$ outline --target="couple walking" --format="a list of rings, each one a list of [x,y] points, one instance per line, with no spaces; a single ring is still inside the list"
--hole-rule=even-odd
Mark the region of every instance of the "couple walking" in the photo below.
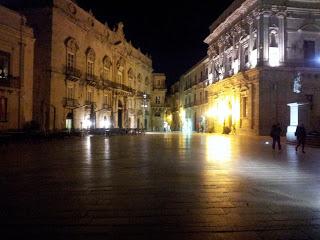
[[[297,138],[297,144],[295,150],[298,151],[298,149],[301,145],[302,147],[302,152],[305,153],[304,149],[305,145],[306,135],[306,130],[303,124],[302,123],[296,127],[295,135]],[[281,150],[281,142],[280,144],[282,130],[279,123],[275,124],[274,124],[271,129],[270,136],[272,137],[273,141],[272,145],[272,149],[275,149],[275,146],[278,145],[278,149]]]

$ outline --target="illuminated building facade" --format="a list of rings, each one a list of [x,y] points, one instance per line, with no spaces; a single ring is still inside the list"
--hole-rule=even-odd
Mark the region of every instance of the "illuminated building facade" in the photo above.
[[[43,130],[50,130],[67,128],[71,129],[98,128],[112,127],[119,128],[151,128],[150,114],[149,116],[153,77],[152,61],[150,57],[144,54],[125,39],[122,22],[118,24],[113,30],[107,25],[96,20],[92,13],[84,10],[77,6],[74,1],[66,0],[53,0],[51,6],[33,9],[26,11],[27,18],[34,29],[37,41],[35,47],[34,109],[34,119],[40,123]]]
[[[166,80],[166,76],[162,73],[154,73],[153,76],[153,88],[151,100],[151,119],[152,131],[165,131],[163,130],[167,127],[166,116],[165,117],[166,110],[166,86],[165,82]]]
[[[170,92],[167,96],[168,102],[168,109],[166,110],[169,110],[172,117],[171,125],[170,126],[172,131],[179,131],[181,128],[181,123],[179,115],[180,103],[180,83],[181,82],[177,81],[170,87]]]
[[[272,124],[279,122],[284,128],[288,126],[288,132],[293,131],[298,122],[303,121],[308,130],[320,130],[320,40],[319,36],[320,30],[320,9],[319,1],[313,0],[289,0],[285,1],[269,0],[236,0],[210,27],[210,35],[204,40],[208,45],[209,68],[208,77],[209,84],[206,89],[209,91],[208,128],[215,132],[224,132],[235,131],[243,134],[268,135]]]
[[[20,14],[4,7],[0,5],[0,131],[4,131],[10,129],[16,129],[23,128],[25,124],[32,120],[33,82],[34,39],[33,30],[26,25],[26,18]]]
[[[181,130],[185,132],[194,131],[208,131],[208,125],[206,114],[207,110],[208,96],[207,88],[208,84],[208,59],[207,57],[203,59],[181,76],[179,83],[180,83],[180,109],[179,107],[180,115],[180,126]]]

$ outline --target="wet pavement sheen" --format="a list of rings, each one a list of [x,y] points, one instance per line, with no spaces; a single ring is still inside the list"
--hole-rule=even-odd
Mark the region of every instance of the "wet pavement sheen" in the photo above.
[[[114,136],[110,138],[99,136],[14,144],[0,147],[0,223],[1,239],[11,239],[15,237],[28,237],[46,239],[200,239],[246,239],[320,239],[320,149],[306,148],[306,154],[295,152],[294,146],[284,145],[282,151],[272,151],[271,146],[266,144],[267,138],[200,134],[189,135],[175,134],[147,134],[140,136]]]

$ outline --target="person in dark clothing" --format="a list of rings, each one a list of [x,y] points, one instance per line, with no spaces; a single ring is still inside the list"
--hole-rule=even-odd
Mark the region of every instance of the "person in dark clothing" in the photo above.
[[[281,146],[280,139],[282,138],[280,138],[282,130],[279,123],[275,124],[274,124],[271,129],[270,136],[272,137],[273,141],[272,145],[272,149],[275,149],[276,144],[278,145],[278,149],[281,150]]]
[[[295,135],[297,138],[297,145],[295,149],[296,149],[297,152],[299,147],[301,144],[302,148],[302,152],[305,153],[304,149],[305,145],[306,136],[307,134],[306,135],[306,130],[303,124],[301,124],[297,126],[296,130]]]

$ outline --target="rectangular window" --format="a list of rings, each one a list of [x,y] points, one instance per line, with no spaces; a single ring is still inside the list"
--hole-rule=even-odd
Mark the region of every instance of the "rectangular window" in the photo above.
[[[9,72],[10,64],[10,54],[5,52],[0,51],[0,81],[7,81],[9,76],[10,70]]]
[[[87,101],[89,102],[93,102],[93,92],[89,91],[87,93]]]
[[[109,80],[109,68],[105,67],[103,69],[103,77],[105,80]]]
[[[94,73],[94,63],[90,61],[88,61],[87,64],[87,73],[88,77],[93,77]]]
[[[315,56],[315,42],[313,41],[304,41],[304,59],[310,61],[314,60]]]
[[[160,96],[156,96],[156,104],[160,104]]]
[[[200,93],[200,102],[201,104],[203,100],[202,97],[203,99],[202,92],[200,92]]]
[[[69,70],[73,70],[75,67],[75,58],[74,53],[70,52],[68,52],[67,55],[67,69]]]
[[[122,84],[122,72],[118,72],[117,78],[117,82],[120,84]]]
[[[0,97],[0,122],[6,122],[7,120],[7,98],[3,97]]]
[[[73,87],[67,87],[67,98],[70,99],[75,99],[75,88]]]

